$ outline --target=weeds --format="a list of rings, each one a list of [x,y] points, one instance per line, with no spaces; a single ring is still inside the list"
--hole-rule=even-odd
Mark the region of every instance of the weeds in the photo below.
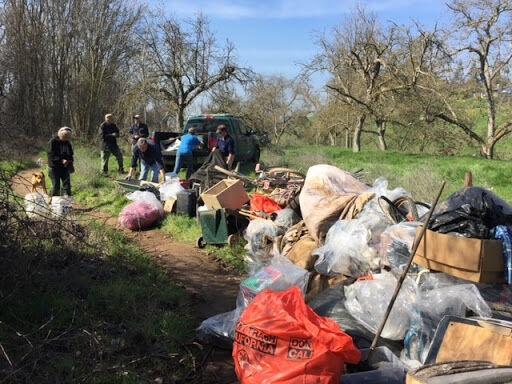
[[[30,221],[24,214],[21,202],[13,196],[9,186],[13,172],[0,171],[0,271],[0,383],[44,383],[71,382],[106,383],[131,383],[150,382],[163,377],[175,383],[193,383],[195,358],[186,344],[193,334],[193,321],[188,314],[187,297],[183,291],[170,281],[163,271],[120,233],[93,222],[84,227],[72,221],[64,220]]]

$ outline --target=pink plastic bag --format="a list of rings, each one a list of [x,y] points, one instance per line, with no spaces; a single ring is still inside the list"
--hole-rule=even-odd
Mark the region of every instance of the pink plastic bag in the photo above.
[[[119,224],[123,227],[134,231],[146,229],[150,228],[163,218],[163,212],[156,205],[144,202],[136,201],[126,206],[121,212],[119,216]]]

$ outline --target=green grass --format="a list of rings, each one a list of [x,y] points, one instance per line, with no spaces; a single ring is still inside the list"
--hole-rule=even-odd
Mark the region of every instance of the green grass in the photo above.
[[[77,202],[86,208],[98,209],[113,215],[118,215],[123,208],[130,202],[125,196],[127,192],[118,186],[114,181],[117,177],[117,166],[113,157],[111,157],[110,168],[115,170],[110,172],[109,177],[104,177],[101,173],[100,153],[97,149],[81,146],[75,146],[75,172],[72,176],[72,191]],[[195,246],[196,241],[201,235],[201,230],[196,220],[180,215],[167,215],[160,225],[160,229],[170,236],[173,240]],[[223,248],[211,247],[208,251],[225,262],[227,266],[238,271],[243,271],[243,252],[239,250],[234,251]],[[254,170],[253,166],[242,169],[248,174]],[[124,161],[126,170],[129,165],[129,159],[125,156]]]
[[[363,169],[366,177],[371,182],[380,176],[387,178],[392,187],[402,186],[413,194],[417,199],[431,201],[439,188],[442,180],[447,180],[447,186],[443,196],[446,197],[463,186],[465,171],[472,171],[474,184],[490,189],[506,200],[512,202],[512,167],[509,161],[496,160],[490,161],[476,157],[466,156],[440,156],[364,150],[360,153],[355,153],[342,148],[323,146],[305,146],[301,147],[288,148],[281,154],[270,153],[264,152],[264,161],[272,165],[283,165],[295,168],[306,172],[309,166],[322,163],[334,165],[348,171]]]
[[[170,280],[163,270],[121,234],[96,223],[90,223],[87,239],[95,248],[87,247],[70,238],[63,242],[55,235],[59,241],[45,240],[32,251],[30,243],[24,243],[23,250],[0,256],[2,304],[0,308],[0,339],[6,352],[17,366],[10,373],[21,381],[42,383],[59,382],[125,383],[152,382],[156,377],[183,378],[190,372],[188,353],[181,344],[192,339],[196,325],[189,313],[186,294]]]
[[[196,240],[201,236],[201,229],[197,223],[196,219],[181,215],[176,215],[167,215],[161,225],[161,229],[168,234],[174,239],[179,242],[190,244],[195,244]]]

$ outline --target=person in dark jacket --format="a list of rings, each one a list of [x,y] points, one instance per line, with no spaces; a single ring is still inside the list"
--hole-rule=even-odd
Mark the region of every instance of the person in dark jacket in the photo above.
[[[148,138],[149,136],[149,130],[147,124],[144,123],[140,115],[134,115],[133,117],[134,123],[131,127],[129,131],[132,137],[132,151],[134,147],[136,145],[139,138]]]
[[[233,139],[228,133],[226,125],[220,124],[217,128],[217,133],[219,136],[216,147],[213,148],[212,151],[219,150],[223,157],[226,162],[228,169],[231,169],[235,159],[235,144]]]
[[[61,183],[64,190],[64,194],[71,197],[71,185],[70,174],[74,172],[73,160],[74,161],[72,144],[70,142],[72,130],[68,127],[63,127],[59,129],[56,137],[52,138],[49,142],[48,157],[49,175],[52,182],[52,196],[61,196]]]
[[[128,181],[135,174],[138,160],[140,159],[141,163],[141,171],[139,180],[146,180],[150,170],[152,171],[152,183],[159,183],[159,175],[163,181],[165,178],[164,167],[161,154],[154,144],[148,142],[148,139],[144,138],[139,138],[133,150],[132,154],[131,167],[127,177]]]
[[[111,153],[115,156],[117,160],[119,173],[124,173],[123,162],[123,157],[120,149],[117,143],[117,139],[119,136],[119,130],[117,126],[114,122],[112,114],[105,114],[105,121],[100,125],[99,130],[99,135],[101,139],[101,154],[102,170],[105,175],[108,174],[108,163]]]

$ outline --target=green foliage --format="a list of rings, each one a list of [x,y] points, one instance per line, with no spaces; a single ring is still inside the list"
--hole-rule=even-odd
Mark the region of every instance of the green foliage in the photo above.
[[[168,234],[175,240],[181,242],[189,244],[195,244],[197,238],[201,237],[201,230],[196,220],[182,215],[168,215],[164,220],[161,225],[161,229]]]
[[[5,364],[0,366],[0,372],[11,375],[11,382],[33,382],[44,383],[67,382],[124,383],[150,382],[161,375],[182,380],[191,370],[189,357],[182,344],[193,337],[195,323],[187,310],[187,298],[183,290],[172,283],[162,269],[120,233],[93,222],[85,229],[70,223],[66,231],[59,231],[55,225],[29,224],[36,235],[33,239],[26,238],[18,246],[15,239],[2,237],[2,246],[6,251],[0,256],[2,304],[0,308],[0,341],[17,369],[10,371]],[[70,235],[69,230],[81,234],[79,238]]]
[[[128,201],[124,196],[126,192],[112,180],[120,177],[117,173],[117,164],[115,164],[115,158],[111,155],[109,177],[102,175],[101,170],[100,151],[94,148],[82,146],[77,146],[74,148],[75,154],[75,172],[72,176],[72,190],[75,198],[78,203],[88,208],[100,209],[113,215],[117,215],[122,209]],[[125,152],[124,160],[125,170],[129,165],[129,159]]]
[[[245,265],[244,256],[246,252],[244,248],[244,244],[245,243],[241,242],[233,247],[228,246],[220,247],[211,246],[207,246],[207,251],[212,254],[222,262],[226,264],[227,267],[236,271],[241,272],[245,271]]]

